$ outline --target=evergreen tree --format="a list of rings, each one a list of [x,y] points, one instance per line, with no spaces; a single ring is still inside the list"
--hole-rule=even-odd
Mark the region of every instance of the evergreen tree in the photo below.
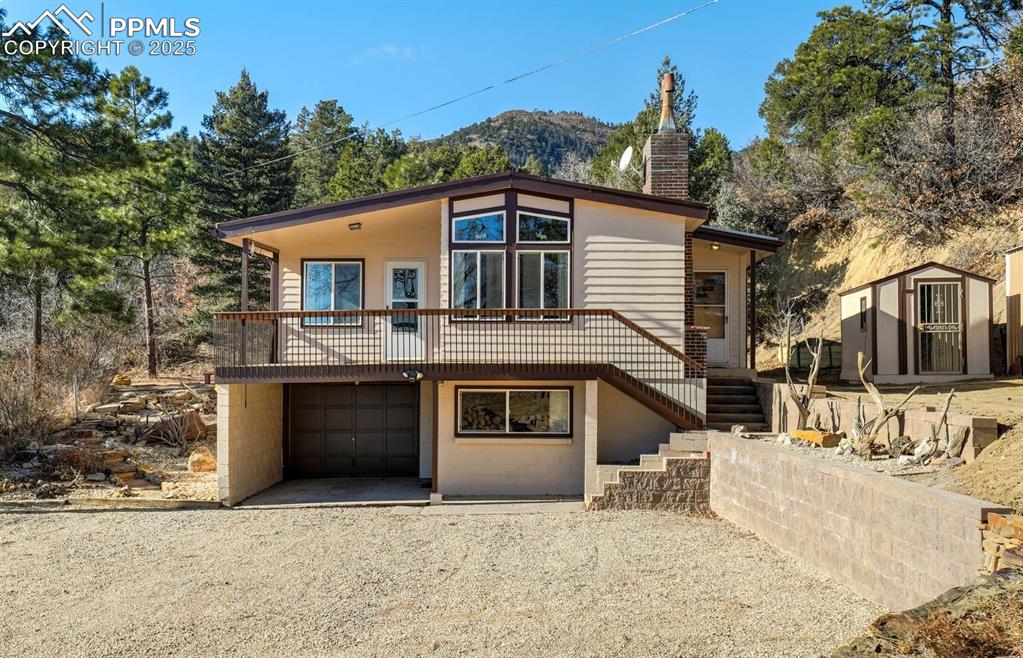
[[[531,153],[525,161],[521,169],[526,173],[537,176],[546,176],[547,172],[546,168],[542,161],[534,154]]]
[[[296,155],[294,159],[296,182],[294,204],[299,207],[327,203],[332,197],[329,188],[330,181],[337,171],[340,159],[347,142],[356,132],[352,125],[353,118],[334,100],[322,100],[317,103],[311,111],[303,106],[297,117],[291,140],[291,146]]]
[[[201,131],[193,153],[196,186],[203,211],[197,223],[192,259],[206,276],[195,289],[202,305],[197,319],[204,330],[209,312],[238,307],[240,284],[240,250],[213,237],[214,224],[230,219],[250,217],[292,208],[295,186],[289,143],[289,126],[285,112],[270,108],[268,92],[259,90],[244,69],[238,82],[226,92],[218,92],[211,113],[203,118]],[[269,299],[269,285],[255,285],[249,295],[255,307],[265,307]],[[260,275],[265,273],[264,259],[252,259],[253,270],[249,280],[256,284]]]
[[[707,203],[713,203],[717,196],[723,182],[732,171],[732,152],[726,136],[715,128],[709,128],[696,135],[696,143],[689,156],[689,186],[690,196],[695,200]]]
[[[98,314],[114,321],[123,320],[127,313],[123,300],[109,291],[111,244],[98,209],[106,194],[101,175],[122,166],[135,155],[120,133],[109,129],[97,118],[97,101],[104,88],[104,78],[91,61],[63,51],[42,50],[38,53],[0,57],[0,191],[0,283],[26,296],[33,311],[33,342],[39,347],[44,341],[44,314],[48,311],[56,318]],[[12,43],[62,38],[54,26],[48,33],[17,34],[9,38]],[[7,29],[5,12],[0,8],[0,32]],[[47,298],[58,304],[46,309]]]
[[[460,161],[452,176],[451,180],[455,180],[488,174],[505,172],[511,170],[511,163],[502,146],[471,146],[463,151]]]
[[[621,125],[613,132],[608,141],[597,153],[591,162],[590,177],[597,184],[639,191],[643,185],[642,176],[632,172],[619,173],[617,169],[618,160],[628,146],[632,146],[636,154],[640,154],[648,137],[656,131],[659,121],[661,80],[666,73],[674,73],[675,81],[672,112],[677,130],[690,132],[690,149],[695,145],[695,138],[692,134],[692,124],[697,104],[696,92],[687,92],[685,79],[666,54],[657,71],[654,89],[645,101],[644,105],[633,121]]]
[[[398,159],[405,153],[407,146],[398,131],[389,133],[381,129],[371,130],[365,125],[355,138],[346,142],[339,158],[336,172],[328,184],[328,190],[332,199],[343,200],[386,191],[388,187],[384,174],[389,165]]]
[[[167,109],[167,92],[155,86],[132,65],[110,81],[107,94],[100,104],[100,112],[108,123],[127,134],[140,156],[135,165],[117,173],[113,178],[113,203],[105,209],[112,220],[117,255],[127,266],[123,271],[141,287],[148,371],[151,376],[157,376],[156,313],[153,290],[158,268],[181,251],[191,217],[188,187],[187,139],[181,135],[168,142],[162,136],[170,128],[172,118]]]
[[[883,127],[892,125],[929,82],[928,63],[914,42],[908,19],[902,16],[885,16],[844,7],[818,13],[820,20],[806,40],[798,46],[793,57],[783,59],[765,83],[765,97],[760,108],[760,115],[766,122],[769,136],[779,140],[815,149],[832,140],[841,130],[853,127],[860,153],[865,156],[872,148],[872,139]]]
[[[942,99],[942,125],[945,144],[945,173],[954,181],[957,175],[957,156],[955,122],[957,83],[988,66],[993,55],[1006,44],[1008,24],[1013,13],[1021,8],[1021,0],[871,0],[871,9],[879,15],[899,17],[908,22],[913,40],[932,64],[932,72],[937,82],[937,91]]]

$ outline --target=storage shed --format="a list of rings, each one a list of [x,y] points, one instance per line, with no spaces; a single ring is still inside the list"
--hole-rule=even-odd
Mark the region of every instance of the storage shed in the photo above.
[[[875,382],[896,384],[919,382],[939,382],[992,377],[992,279],[945,265],[929,262],[904,271],[840,292],[842,319],[842,380],[858,381],[857,352],[862,351],[871,361],[869,375]]]
[[[1023,373],[1023,245],[1009,251],[1005,255],[1006,289],[1006,348],[1007,372],[1016,375]]]

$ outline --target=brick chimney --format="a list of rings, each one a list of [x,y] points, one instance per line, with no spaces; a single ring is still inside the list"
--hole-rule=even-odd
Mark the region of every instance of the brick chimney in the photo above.
[[[643,154],[645,179],[643,193],[680,200],[689,199],[688,182],[688,134],[684,131],[680,132],[675,126],[672,115],[672,98],[674,90],[674,77],[672,73],[666,73],[662,79],[661,88],[661,114],[657,132],[650,136],[644,146]]]

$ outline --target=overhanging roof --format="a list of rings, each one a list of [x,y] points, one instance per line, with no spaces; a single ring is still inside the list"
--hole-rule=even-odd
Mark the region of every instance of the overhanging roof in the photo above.
[[[784,241],[776,237],[746,232],[704,224],[693,231],[693,238],[711,241],[774,253],[784,245]]]
[[[984,281],[992,284],[996,283],[996,279],[932,261],[929,261],[913,267],[839,292],[838,295],[841,296],[860,291],[877,284],[885,282],[932,267],[945,270],[959,275]]]
[[[527,193],[575,198],[704,220],[708,217],[709,205],[692,201],[683,201],[582,183],[535,176],[517,172],[505,172],[367,196],[353,199],[223,222],[216,225],[217,236],[222,239],[237,237],[274,229],[349,216],[450,197],[479,195],[511,189]]]

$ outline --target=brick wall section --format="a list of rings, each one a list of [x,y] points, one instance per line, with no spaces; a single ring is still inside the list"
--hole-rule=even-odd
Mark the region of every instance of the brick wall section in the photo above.
[[[689,198],[688,183],[688,133],[683,131],[671,133],[654,133],[646,142],[643,153],[645,172],[644,193],[681,200]]]
[[[908,609],[930,600],[949,589],[968,584],[977,576],[983,564],[979,526],[989,512],[1003,509],[992,503],[855,467],[797,453],[782,447],[711,431],[708,442],[711,455],[710,504],[714,512],[846,586],[858,594],[894,610]]]
[[[684,323],[687,328],[695,325],[695,285],[694,262],[693,240],[692,233],[687,231],[684,238],[684,261],[685,281],[684,304]]]
[[[283,386],[279,384],[218,385],[217,408],[217,477],[219,498],[224,504],[233,505],[281,481],[283,473],[282,427],[283,423]]]
[[[593,498],[587,506],[588,510],[627,509],[650,509],[679,511],[691,513],[704,513],[708,511],[710,490],[709,486],[710,460],[699,458],[670,458],[665,460],[666,466],[665,470],[624,470],[619,473],[619,482],[605,484],[603,494]]]
[[[692,377],[702,378],[706,377],[707,351],[707,327],[686,326],[684,337],[685,342],[683,351],[687,355],[703,366],[697,370],[687,366],[685,376]]]

